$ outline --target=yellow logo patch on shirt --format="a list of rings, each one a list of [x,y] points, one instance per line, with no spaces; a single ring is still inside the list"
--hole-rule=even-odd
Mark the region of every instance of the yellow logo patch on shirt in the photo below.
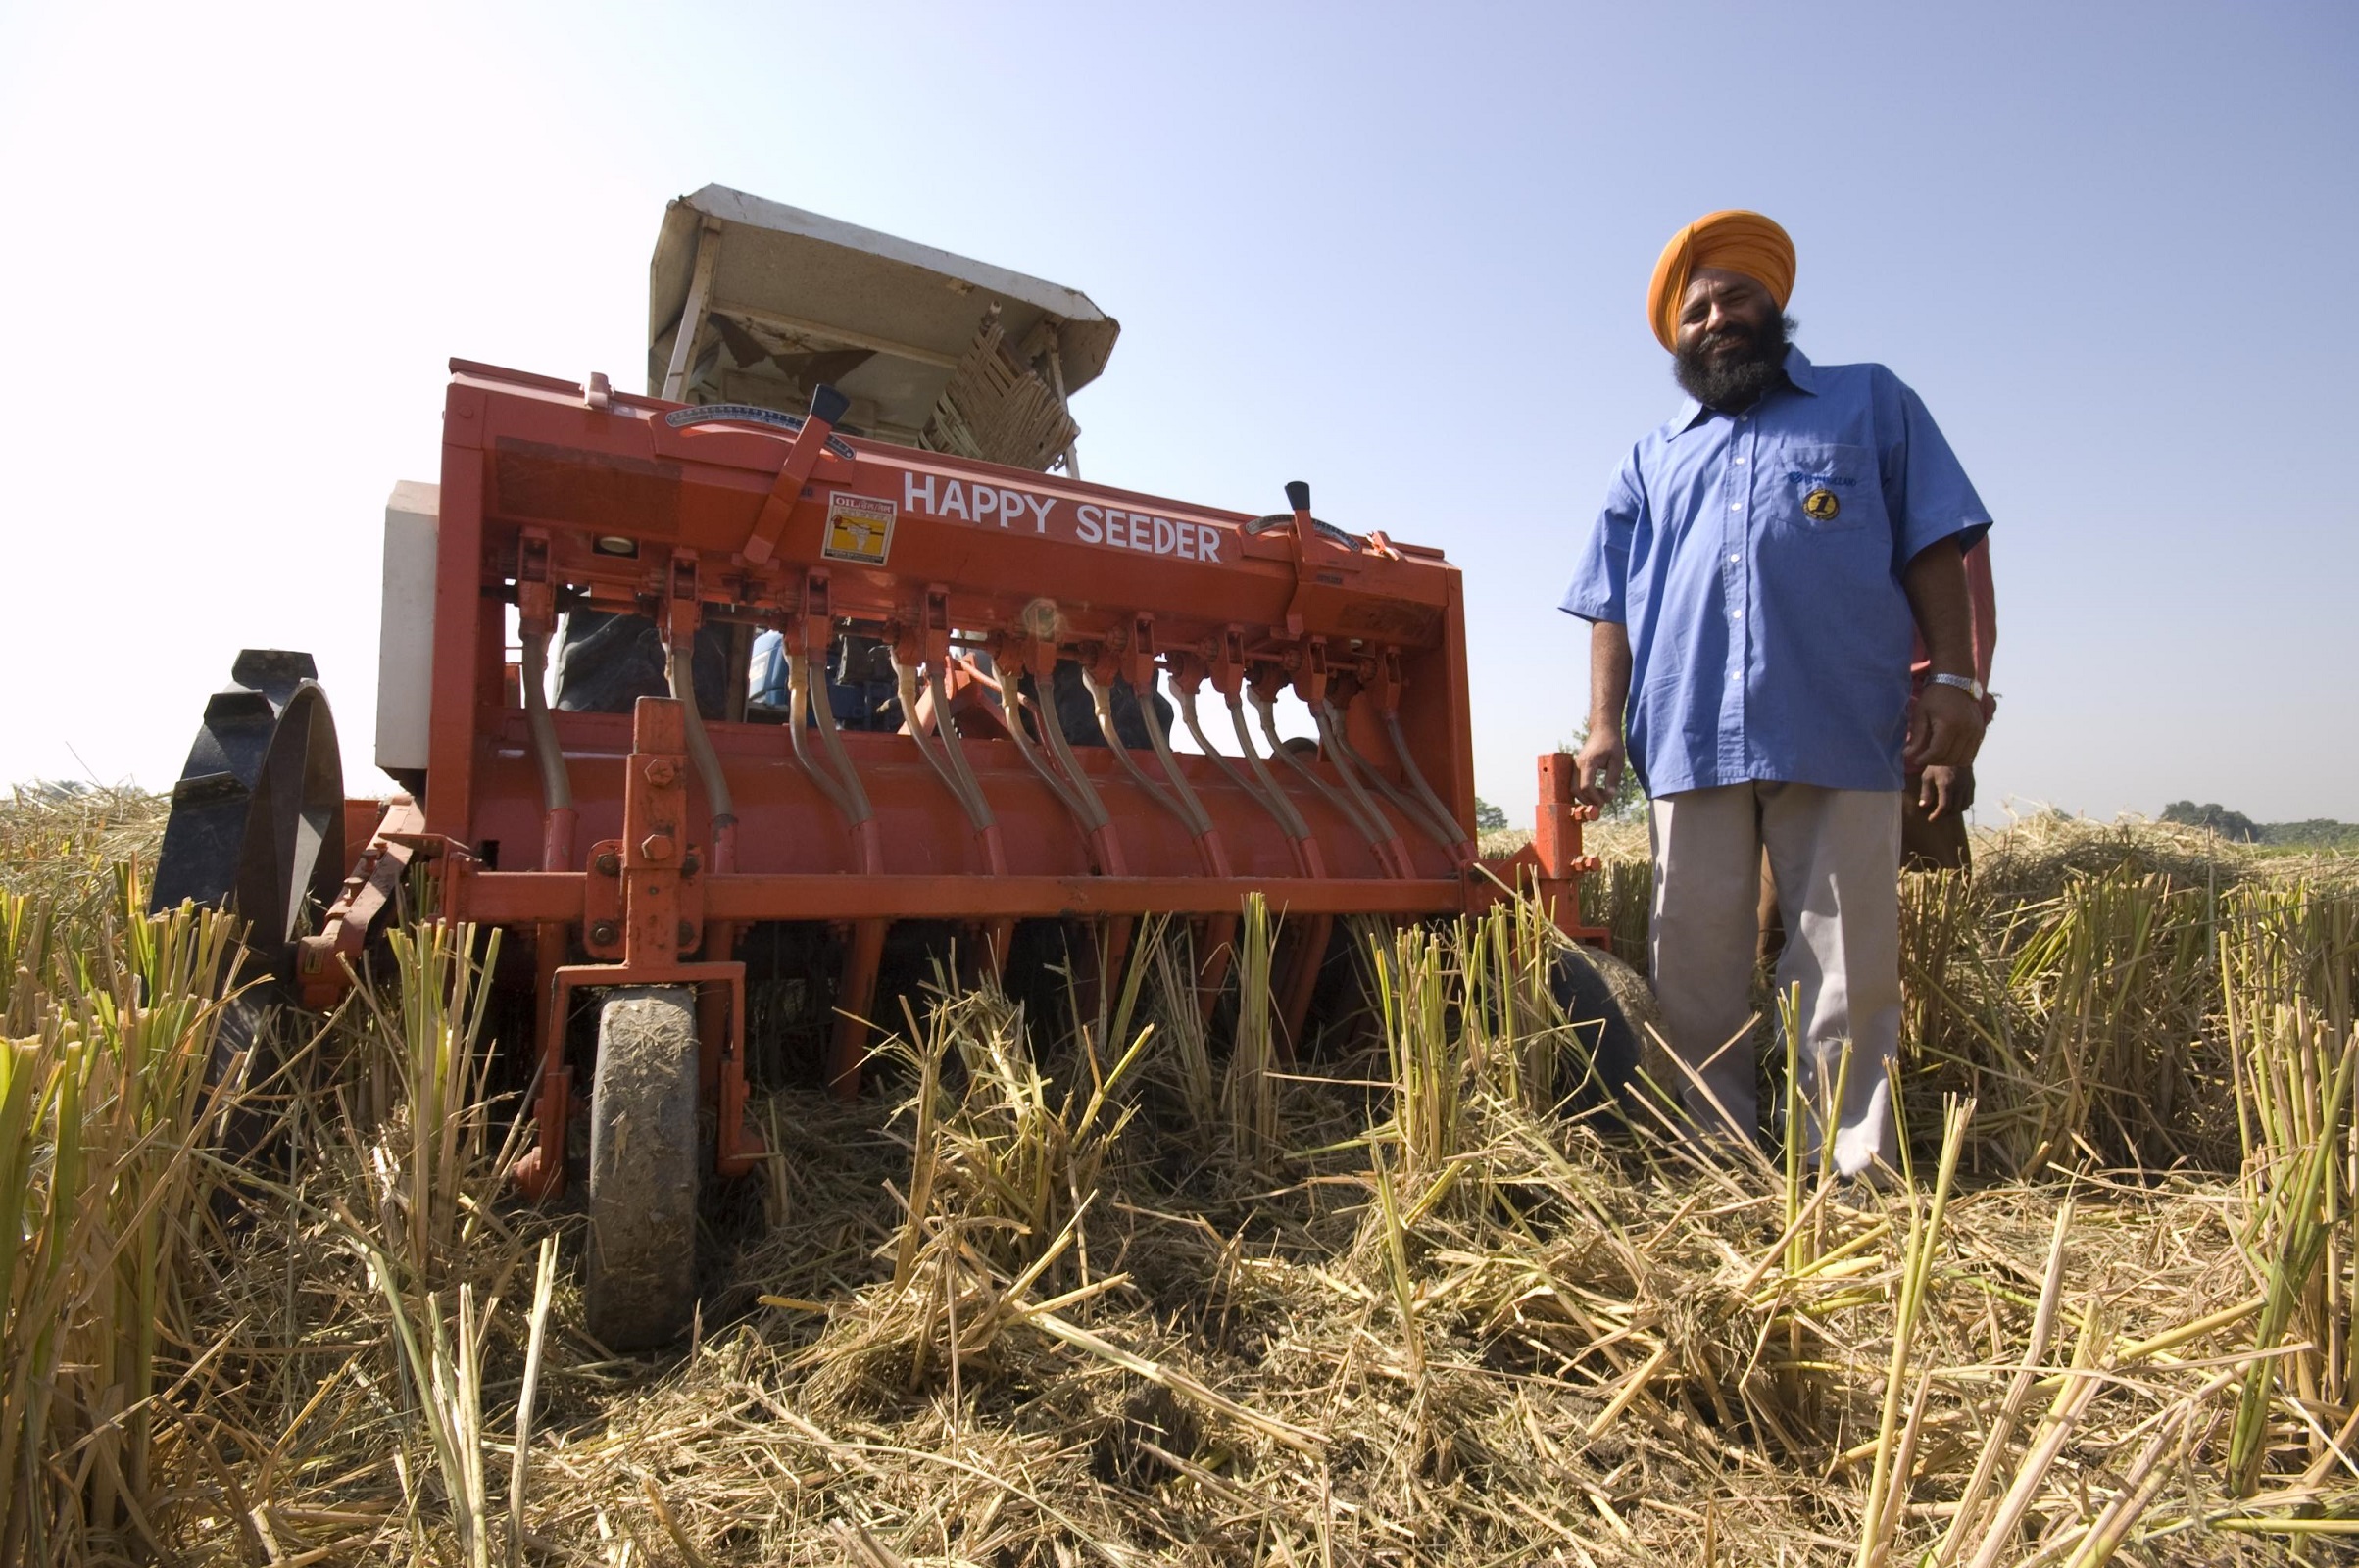
[[[1803,511],[1812,519],[1823,522],[1835,518],[1840,512],[1840,501],[1833,491],[1822,486],[1811,490],[1803,501]]]

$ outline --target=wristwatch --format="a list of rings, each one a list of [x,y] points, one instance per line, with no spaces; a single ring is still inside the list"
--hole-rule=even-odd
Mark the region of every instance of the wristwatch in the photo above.
[[[1980,703],[1985,697],[1985,688],[1980,681],[1970,676],[1944,672],[1939,672],[1929,675],[1930,683],[1951,687],[1965,692]]]

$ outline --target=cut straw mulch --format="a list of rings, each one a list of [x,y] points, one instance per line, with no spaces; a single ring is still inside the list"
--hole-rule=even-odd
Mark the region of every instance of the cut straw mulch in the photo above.
[[[1798,1160],[1701,1161],[1654,1119],[1616,1139],[1558,1111],[1585,1037],[1548,999],[1546,927],[1520,910],[1464,929],[1355,933],[1370,1013],[1284,1066],[1203,1030],[1180,934],[1142,932],[1148,959],[1080,1025],[1029,1017],[996,993],[940,994],[911,1011],[860,1102],[781,1089],[755,1106],[775,1158],[708,1207],[704,1313],[692,1342],[667,1355],[615,1356],[583,1328],[576,1211],[520,1204],[502,1182],[515,1102],[486,1095],[485,938],[412,927],[366,1004],[270,1042],[277,1075],[237,1092],[272,1128],[261,1169],[218,1157],[219,1099],[186,1089],[155,1105],[76,1062],[113,1060],[95,994],[137,997],[170,1061],[203,1061],[214,1018],[200,987],[143,944],[117,808],[21,802],[0,838],[33,858],[7,870],[11,1034],[0,1113],[16,1117],[20,1225],[61,1272],[3,1271],[9,1349],[60,1336],[86,1351],[10,1364],[0,1562],[941,1563],[2206,1564],[2338,1560],[2359,1529],[2359,1371],[2354,899],[2338,865],[2197,852],[2177,834],[2043,825],[1984,843],[1982,875],[1911,885],[1911,1180],[1885,1191],[1824,1184]],[[1644,865],[1623,858],[1591,891],[1617,931],[1644,903]],[[62,1116],[103,1153],[107,1186],[57,1162]]]

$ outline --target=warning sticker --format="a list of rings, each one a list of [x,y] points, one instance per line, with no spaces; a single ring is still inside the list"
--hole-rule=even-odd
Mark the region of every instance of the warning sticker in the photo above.
[[[830,559],[873,565],[885,564],[889,553],[897,510],[893,501],[831,491],[821,554]]]

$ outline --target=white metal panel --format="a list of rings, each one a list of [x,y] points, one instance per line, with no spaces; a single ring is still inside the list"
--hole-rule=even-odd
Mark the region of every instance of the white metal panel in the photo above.
[[[972,342],[986,305],[1001,304],[1001,324],[1019,361],[1032,357],[1031,335],[1047,323],[1057,329],[1066,391],[1075,393],[1103,371],[1120,326],[1078,290],[714,184],[669,204],[650,262],[650,393],[660,393],[674,332],[692,284],[699,231],[708,219],[720,222],[719,248],[709,300],[713,313],[739,316],[929,366],[946,374]]]
[[[428,760],[439,493],[437,484],[404,481],[396,483],[386,508],[382,572],[382,612],[380,626],[375,753],[376,765],[385,770],[425,768]]]

